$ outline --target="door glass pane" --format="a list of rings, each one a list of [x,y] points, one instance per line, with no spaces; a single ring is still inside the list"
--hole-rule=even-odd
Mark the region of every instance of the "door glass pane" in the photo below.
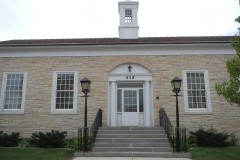
[[[125,90],[124,93],[124,112],[137,112],[137,91],[135,90]]]
[[[143,89],[139,89],[139,112],[144,112],[144,108],[143,97]]]
[[[122,112],[122,91],[123,90],[119,89],[117,91],[117,112]]]

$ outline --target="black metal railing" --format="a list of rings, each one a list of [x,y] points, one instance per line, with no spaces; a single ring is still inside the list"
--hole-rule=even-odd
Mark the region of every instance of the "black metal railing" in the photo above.
[[[170,143],[172,148],[175,153],[177,148],[176,143],[177,132],[178,134],[179,132],[180,146],[180,151],[183,152],[187,152],[187,129],[185,128],[177,128],[172,125],[171,122],[168,117],[164,109],[165,108],[163,108],[159,110],[160,127],[164,127],[165,130]]]
[[[86,128],[87,135],[86,140],[87,138],[87,144],[85,149],[84,138],[85,138],[84,135],[84,128],[79,128],[78,131],[78,152],[83,151],[90,151],[92,148],[94,144],[98,130],[99,127],[102,126],[102,110],[100,109],[98,109],[97,113],[92,126],[90,128]]]
[[[102,125],[102,111],[103,110],[99,109],[96,116],[92,126],[91,127],[91,148],[92,148],[95,142],[96,137],[99,127],[103,126]]]
[[[82,135],[84,135],[83,131],[84,133],[84,128],[78,128],[78,152],[85,150],[84,149],[84,136]]]

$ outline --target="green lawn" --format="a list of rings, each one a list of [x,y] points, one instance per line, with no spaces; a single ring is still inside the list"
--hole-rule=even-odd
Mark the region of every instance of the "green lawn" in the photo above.
[[[66,149],[53,149],[33,148],[0,148],[0,160],[69,160],[73,159],[74,150]],[[192,154],[192,159],[195,160],[239,160],[240,158],[240,147],[219,148],[209,148],[198,147],[190,149],[190,153]]]
[[[69,160],[73,159],[73,157],[74,151],[69,149],[52,149],[34,148],[0,148],[0,160]]]
[[[195,160],[239,160],[240,158],[240,147],[236,147],[222,148],[211,148],[201,147],[198,147],[190,149],[190,153],[192,154],[192,159]]]

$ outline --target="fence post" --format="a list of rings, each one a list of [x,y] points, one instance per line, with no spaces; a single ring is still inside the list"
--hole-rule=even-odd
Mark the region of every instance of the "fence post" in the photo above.
[[[100,117],[99,115],[100,119],[100,123],[99,126],[102,126],[102,109],[99,109],[99,111]]]

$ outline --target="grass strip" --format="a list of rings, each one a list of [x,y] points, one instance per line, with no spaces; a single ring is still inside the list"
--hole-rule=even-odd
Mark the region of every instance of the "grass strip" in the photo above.
[[[49,149],[41,148],[6,148],[2,147],[4,148],[0,148],[0,160],[70,160],[73,158],[74,150],[66,149],[57,149],[53,148]]]
[[[192,154],[192,159],[195,160],[239,160],[240,158],[240,147],[236,147],[218,148],[213,148],[201,147],[198,147],[190,149],[190,153]]]

